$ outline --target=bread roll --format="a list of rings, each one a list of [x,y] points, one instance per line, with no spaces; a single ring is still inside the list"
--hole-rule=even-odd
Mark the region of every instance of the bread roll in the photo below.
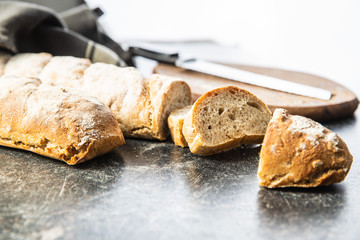
[[[258,171],[258,177],[260,186],[264,186],[269,188],[284,187],[315,187],[321,185],[327,185],[343,181],[350,169],[352,162],[352,157],[345,143],[339,136],[328,129],[310,119],[300,116],[295,116],[289,115],[287,111],[283,109],[276,109],[268,127],[260,154],[260,159]]]
[[[56,159],[64,161],[70,165],[77,164],[103,154],[125,143],[122,133],[116,120],[110,110],[103,104],[94,98],[86,97],[80,95],[62,87],[57,87],[44,84],[39,80],[34,78],[10,77],[2,76],[0,80],[0,144],[4,146],[13,147],[30,151]]]
[[[252,144],[261,143],[269,121],[271,117],[271,113],[267,106],[259,99],[254,95],[247,91],[233,86],[229,86],[212,90],[206,93],[195,102],[192,108],[185,116],[183,128],[183,133],[192,153],[200,155],[210,155],[236,147],[242,144]]]
[[[168,124],[170,131],[171,137],[174,143],[179,146],[183,147],[187,147],[188,145],[182,132],[185,115],[188,113],[192,106],[190,105],[182,108],[176,109],[171,112],[168,118]]]
[[[10,59],[5,66],[4,75],[10,76],[27,77],[38,77],[40,73],[45,66],[50,60],[52,57],[52,55],[48,53],[20,53],[22,54],[17,54],[11,57]]]

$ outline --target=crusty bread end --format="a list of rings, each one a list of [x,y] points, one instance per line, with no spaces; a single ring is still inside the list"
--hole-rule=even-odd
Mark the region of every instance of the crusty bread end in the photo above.
[[[284,109],[276,109],[268,127],[261,150],[258,172],[259,185],[270,188],[285,187],[315,187],[321,185],[327,185],[340,182],[344,180],[351,167],[353,157],[350,153],[344,141],[336,134],[314,121],[301,116],[291,115]]]

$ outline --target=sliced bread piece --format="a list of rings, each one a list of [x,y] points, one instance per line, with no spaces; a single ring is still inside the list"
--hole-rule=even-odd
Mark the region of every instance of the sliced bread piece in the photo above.
[[[271,112],[264,102],[248,91],[232,86],[228,86],[215,89],[206,93],[195,102],[192,108],[185,116],[183,128],[183,133],[192,153],[200,155],[210,155],[236,147],[242,144],[256,144],[261,142],[266,131],[266,128],[271,117]]]
[[[287,111],[283,109],[276,109],[268,127],[261,150],[258,172],[259,185],[270,188],[283,187],[315,187],[321,185],[327,185],[340,182],[344,180],[351,167],[353,157],[350,153],[345,143],[339,136],[315,121],[301,116],[289,115]]]
[[[185,115],[189,112],[192,106],[190,105],[182,108],[176,109],[171,112],[168,118],[168,124],[170,131],[171,137],[174,143],[179,146],[183,147],[187,147],[188,145],[182,132]]]

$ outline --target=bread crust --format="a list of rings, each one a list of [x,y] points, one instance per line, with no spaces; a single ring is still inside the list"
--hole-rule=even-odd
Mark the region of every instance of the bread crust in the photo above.
[[[228,86],[226,87],[218,88],[208,92],[201,96],[194,104],[191,110],[186,115],[184,119],[183,133],[192,153],[200,155],[209,155],[214,154],[237,147],[241,144],[256,144],[261,142],[265,133],[266,127],[271,116],[271,112],[266,105],[266,104],[251,93],[243,89],[233,86]],[[214,140],[217,136],[212,139],[206,139],[204,132],[200,131],[200,127],[204,121],[204,117],[199,117],[201,116],[200,112],[204,105],[208,105],[211,107],[209,102],[214,101],[221,101],[220,94],[233,94],[238,93],[244,96],[240,99],[234,99],[235,103],[237,100],[240,106],[243,100],[247,105],[249,101],[256,104],[263,116],[267,120],[263,121],[259,120],[257,124],[263,125],[262,129],[256,133],[251,133],[243,132],[230,137],[226,136],[226,133],[219,133],[227,139],[219,141]],[[236,124],[236,119],[233,119],[234,124]],[[216,122],[215,124],[220,124],[220,122]],[[215,100],[208,100],[211,98]]]
[[[51,60],[52,56],[51,54],[47,53],[20,53],[11,57],[9,61],[7,63],[4,70],[4,75],[8,76],[27,77],[39,77],[39,75],[47,63]]]
[[[191,105],[173,110],[170,114],[168,118],[168,125],[170,130],[170,134],[173,141],[177,146],[185,147],[189,146],[188,145],[182,131],[184,122],[185,115],[189,112],[192,107]]]
[[[82,78],[86,69],[91,65],[91,61],[89,59],[72,57],[73,56],[56,56],[51,58],[49,62],[44,67],[38,77],[44,82],[55,86],[58,85],[63,85],[64,81],[66,81],[66,86],[78,89],[81,89],[82,83]]]
[[[260,159],[258,173],[259,185],[270,188],[285,187],[314,187],[322,185],[327,185],[340,182],[344,180],[351,167],[353,157],[350,153],[344,141],[337,135],[321,125],[310,119],[301,116],[289,115],[287,111],[283,109],[275,109],[273,117],[269,124],[260,153]]]
[[[44,84],[38,79],[33,78],[7,77],[4,76],[0,78],[0,107],[0,144],[6,146],[31,151],[52,158],[64,161],[71,166],[85,161],[108,152],[125,143],[122,133],[116,120],[110,110],[104,105],[97,100],[93,98],[82,96],[69,89],[62,87],[57,87]]]

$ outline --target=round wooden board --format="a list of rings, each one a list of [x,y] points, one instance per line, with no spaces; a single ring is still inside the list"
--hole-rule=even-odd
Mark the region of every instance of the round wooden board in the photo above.
[[[327,101],[278,91],[251,85],[209,75],[179,68],[171,65],[164,64],[160,64],[154,68],[154,73],[162,74],[181,78],[189,84],[192,90],[194,101],[203,94],[215,88],[232,85],[248,90],[264,101],[272,111],[276,108],[285,108],[292,114],[300,115],[308,117],[318,121],[328,121],[347,117],[353,114],[359,103],[357,97],[350,90],[339,84],[325,78],[305,73],[269,68],[241,65],[226,65],[233,67],[261,74],[308,85],[329,90],[332,92],[332,98]]]

